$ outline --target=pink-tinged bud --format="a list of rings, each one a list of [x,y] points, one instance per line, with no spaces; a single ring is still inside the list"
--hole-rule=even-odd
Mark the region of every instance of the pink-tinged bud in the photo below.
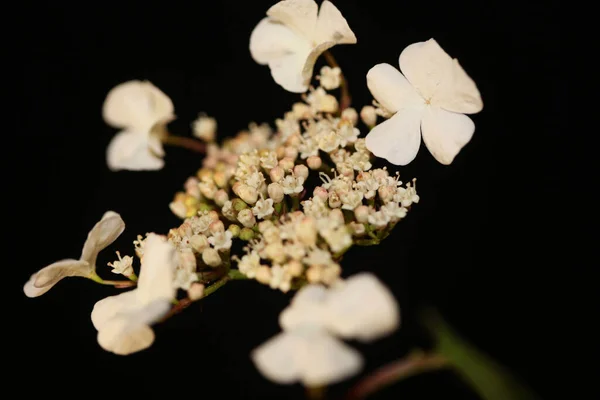
[[[338,208],[331,210],[330,214],[329,215],[329,219],[333,222],[339,225],[343,225],[345,221],[344,220],[344,216],[342,210]]]
[[[219,220],[211,222],[209,228],[210,233],[214,235],[220,232],[224,232],[225,228],[223,222]]]
[[[251,209],[244,209],[239,212],[237,218],[240,223],[246,227],[251,228],[256,224],[256,220],[254,215],[253,214]]]
[[[193,282],[187,292],[189,297],[191,301],[196,301],[202,298],[203,298],[205,288],[203,284],[197,282]]]
[[[240,188],[243,183],[239,181],[237,181],[232,185],[232,189],[233,193],[234,193],[239,196],[239,190]]]
[[[367,105],[363,107],[360,113],[360,116],[362,120],[365,125],[371,128],[375,126],[377,121],[377,116],[375,108],[372,106]]]
[[[313,191],[313,195],[314,197],[318,197],[322,200],[324,201],[328,199],[329,195],[328,191],[324,188],[321,186],[317,186]]]
[[[217,250],[214,249],[209,247],[209,248],[204,249],[203,253],[202,254],[202,258],[203,262],[209,266],[214,268],[220,266],[222,261],[219,254]]]
[[[385,185],[387,186],[380,186],[378,189],[378,194],[381,200],[385,203],[386,203],[392,200],[394,195],[396,191],[395,188]]]
[[[357,221],[361,223],[366,223],[368,222],[368,218],[370,214],[370,208],[364,205],[359,205],[354,211],[355,216]]]
[[[209,219],[214,222],[220,220],[219,212],[212,210],[210,211],[209,211],[207,215],[208,215]]]
[[[272,183],[268,185],[268,192],[269,196],[273,201],[275,203],[280,203],[284,198],[284,192],[283,188],[280,184],[276,183]]]
[[[255,204],[258,199],[258,192],[255,188],[245,184],[243,184],[239,186],[238,191],[238,195],[242,200],[248,204]]]
[[[304,270],[303,264],[298,261],[294,260],[291,260],[287,265],[287,272],[293,277],[300,277],[302,274]]]
[[[272,182],[277,182],[281,181],[284,177],[285,173],[284,169],[280,166],[276,166],[269,171],[269,175],[271,179]]]
[[[350,107],[345,109],[344,109],[341,114],[341,118],[349,122],[354,126],[355,126],[358,120],[358,114],[357,112],[354,108]]]
[[[283,157],[279,162],[279,166],[281,166],[282,167],[284,171],[288,171],[294,168],[294,160],[290,158],[286,157]]]
[[[229,200],[229,198],[228,194],[225,190],[221,189],[215,193],[214,199],[213,199],[218,206],[221,207]]]
[[[190,243],[192,247],[196,252],[201,253],[209,246],[209,243],[206,236],[202,234],[196,234],[198,235],[193,235],[190,239]]]
[[[184,185],[184,187],[186,191],[186,193],[196,198],[200,198],[200,190],[198,186],[199,180],[195,177],[189,177],[186,181]]]
[[[298,156],[298,152],[297,148],[290,146],[289,146],[285,148],[284,157],[284,158],[288,158],[292,160],[296,160]]]
[[[306,161],[309,168],[315,170],[320,168],[322,164],[322,161],[320,157],[318,156],[309,156]]]
[[[307,178],[309,174],[309,172],[308,168],[304,165],[300,164],[301,165],[296,165],[293,170],[295,175],[301,177],[306,181]]]

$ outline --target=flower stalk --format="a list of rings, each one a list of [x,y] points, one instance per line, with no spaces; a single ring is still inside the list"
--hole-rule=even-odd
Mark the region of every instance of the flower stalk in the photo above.
[[[340,100],[340,111],[342,111],[349,107],[351,104],[352,99],[350,94],[348,82],[342,71],[340,74],[340,89],[341,93]],[[327,62],[332,68],[339,67],[339,65],[331,52],[328,50],[323,53],[324,57]]]
[[[161,139],[164,144],[183,148],[202,154],[204,154],[206,150],[206,147],[204,143],[195,139],[181,136],[166,135]]]

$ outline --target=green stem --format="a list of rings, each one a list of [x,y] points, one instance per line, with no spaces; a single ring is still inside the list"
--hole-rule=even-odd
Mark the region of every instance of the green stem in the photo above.
[[[239,270],[235,269],[231,269],[230,271],[229,269],[228,275],[229,279],[234,280],[247,280],[249,279],[246,275],[242,274]]]
[[[443,368],[448,365],[447,359],[437,354],[426,354],[419,351],[415,351],[404,358],[393,362],[380,368],[368,376],[357,383],[347,394],[346,400],[354,400],[366,398],[367,396],[380,390],[385,387],[402,380],[418,374]]]
[[[456,333],[446,321],[435,311],[429,310],[424,313],[422,319],[425,326],[436,340],[435,351],[448,359],[450,363],[484,400],[531,400],[540,398],[534,392],[489,356],[481,352]]]
[[[181,136],[166,135],[162,138],[163,144],[170,145],[185,148],[199,153],[204,154],[206,150],[206,147],[204,143],[195,139]]]

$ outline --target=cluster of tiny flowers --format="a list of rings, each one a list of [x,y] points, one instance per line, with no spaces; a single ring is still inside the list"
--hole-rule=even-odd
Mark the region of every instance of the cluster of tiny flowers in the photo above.
[[[318,78],[319,87],[313,88],[281,118],[275,121],[275,132],[269,125],[252,123],[249,128],[228,139],[220,146],[213,142],[207,143],[207,155],[200,170],[186,181],[183,191],[177,193],[170,205],[171,210],[185,222],[168,234],[182,256],[181,283],[184,288],[204,269],[215,268],[227,262],[232,238],[247,241],[246,254],[240,258],[233,256],[241,273],[271,287],[285,292],[306,282],[330,285],[340,278],[341,269],[337,261],[353,244],[364,245],[377,243],[386,236],[397,222],[404,217],[412,204],[419,201],[414,182],[403,186],[398,175],[391,176],[385,168],[372,170],[373,155],[368,151],[357,127],[359,115],[353,107],[340,110],[337,98],[327,92],[340,87],[340,68],[323,67]],[[374,125],[374,110],[366,106],[360,116],[367,127]],[[306,187],[312,177],[311,188]]]

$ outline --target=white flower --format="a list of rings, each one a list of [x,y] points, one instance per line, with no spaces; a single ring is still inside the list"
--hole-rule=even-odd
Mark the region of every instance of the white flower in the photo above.
[[[79,260],[71,259],[62,260],[54,263],[44,268],[32,275],[23,288],[25,295],[29,297],[37,297],[45,293],[49,290],[64,277],[75,276],[90,278],[95,276],[96,261],[98,253],[112,243],[123,231],[125,227],[124,223],[119,214],[109,211],[104,214],[102,218],[92,229],[88,234]]]
[[[303,185],[304,181],[304,178],[300,176],[297,177],[293,175],[287,175],[281,183],[283,190],[284,194],[288,195],[301,193],[304,189]]]
[[[320,84],[324,89],[329,90],[337,89],[341,83],[341,69],[338,67],[322,66],[320,73],[319,81],[320,79]]]
[[[130,276],[134,273],[133,266],[133,259],[131,256],[127,256],[121,257],[120,252],[116,251],[119,260],[106,264],[112,268],[111,272],[117,274],[121,274],[125,276]]]
[[[220,231],[215,233],[210,237],[208,238],[208,242],[213,246],[215,250],[227,250],[231,248],[232,242],[232,232],[228,230],[224,231]]]
[[[421,42],[410,45],[403,50],[399,58],[401,73],[389,64],[378,64],[367,73],[367,84],[375,99],[386,109],[394,114],[391,118],[372,129],[366,138],[367,148],[377,156],[383,158],[396,165],[405,165],[411,162],[416,156],[420,147],[421,133],[426,146],[438,162],[446,165],[450,164],[461,149],[470,141],[475,129],[474,122],[465,115],[480,112],[483,106],[479,91],[473,81],[462,68],[456,59],[452,59],[438,44],[433,38],[425,42]]]
[[[359,353],[348,346],[332,337],[327,332],[311,326],[288,332],[283,332],[272,338],[251,352],[252,359],[259,371],[267,378],[277,383],[286,384],[301,382],[308,387],[318,387],[337,382],[345,379],[357,373],[362,367],[363,362]]]
[[[107,149],[107,165],[112,170],[154,170],[161,169],[165,163],[162,159],[164,152],[160,138],[162,131],[167,123],[174,119],[174,107],[169,97],[148,81],[141,81],[135,80],[126,82],[116,86],[108,93],[103,106],[103,117],[106,123],[114,127],[123,129],[112,140]]]
[[[308,89],[316,60],[323,52],[337,44],[354,44],[357,40],[340,11],[330,2],[326,0],[322,3],[320,10],[314,0],[283,0],[271,7],[267,12],[267,17],[260,21],[251,34],[250,43],[250,51],[253,58],[256,62],[263,65],[268,64],[274,80],[286,90],[291,92],[302,93]]]
[[[280,315],[280,324],[284,330],[293,330],[300,326],[307,325],[317,325],[326,329],[333,334],[346,339],[355,339],[366,342],[388,335],[397,329],[400,323],[400,311],[393,294],[372,273],[359,273],[343,281],[338,285],[326,289],[319,285],[307,285],[300,289],[288,307]]]
[[[217,123],[215,119],[202,114],[193,122],[192,128],[193,130],[193,135],[198,138],[205,141],[210,142],[214,141],[217,128]]]
[[[189,290],[194,282],[198,281],[198,277],[196,273],[191,271],[187,269],[180,269],[182,268],[176,270],[174,279],[174,283],[175,287],[180,288],[184,290]]]
[[[175,247],[155,234],[150,234],[146,239],[140,274],[137,288],[128,292],[106,298],[96,303],[91,316],[93,324],[98,331],[98,342],[103,349],[121,355],[127,355],[144,349],[150,346],[154,340],[154,333],[150,326],[160,320],[171,308],[171,302],[174,298],[176,289],[173,283],[173,276],[177,263],[177,256]]]
[[[253,214],[259,219],[263,219],[271,215],[275,211],[273,206],[274,200],[270,198],[265,200],[261,194],[261,199],[257,201],[255,205],[252,209]]]

